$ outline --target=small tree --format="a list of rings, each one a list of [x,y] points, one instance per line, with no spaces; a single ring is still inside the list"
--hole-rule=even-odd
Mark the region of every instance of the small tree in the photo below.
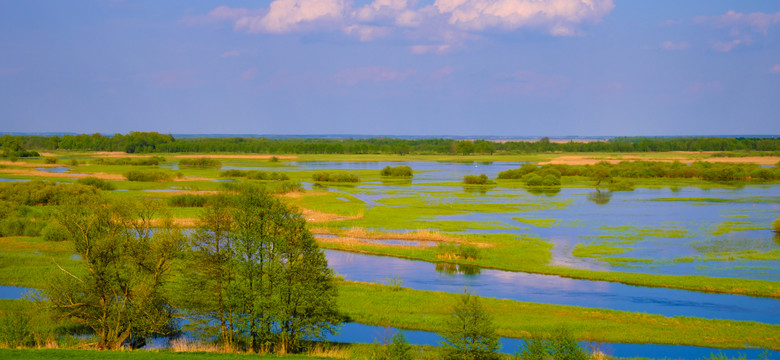
[[[399,331],[394,334],[392,338],[392,342],[388,346],[388,360],[409,360],[413,358],[412,353],[412,349],[408,342],[408,341],[403,332]]]
[[[519,353],[515,355],[515,359],[526,360],[587,360],[589,357],[585,350],[578,344],[576,340],[567,329],[562,327],[555,330],[551,335],[541,337],[526,339],[525,343],[520,349]]]
[[[446,340],[441,343],[445,359],[470,360],[498,359],[499,338],[494,328],[492,317],[483,306],[478,296],[474,295],[464,291],[454,308],[454,313],[446,320],[445,331],[440,334]]]

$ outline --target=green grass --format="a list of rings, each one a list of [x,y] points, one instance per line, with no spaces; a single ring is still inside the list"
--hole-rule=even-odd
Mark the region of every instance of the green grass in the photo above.
[[[27,287],[40,288],[44,286],[54,273],[59,271],[56,264],[66,268],[73,266],[78,262],[70,257],[74,252],[69,242],[47,242],[40,238],[22,237],[0,237],[0,277],[2,285],[9,285]]]
[[[735,348],[740,348],[749,345],[780,350],[780,326],[751,322],[700,319],[687,317],[668,317],[638,313],[570,306],[541,304],[489,298],[483,298],[483,304],[493,316],[498,334],[505,337],[523,338],[533,334],[545,333],[561,326],[567,326],[578,339],[591,341],[671,344]],[[380,326],[393,326],[408,329],[438,332],[444,329],[445,318],[450,316],[458,294],[405,289],[395,290],[385,285],[345,282],[339,288],[339,306],[351,321]]]
[[[144,350],[128,351],[108,351],[86,350],[64,349],[0,349],[0,358],[5,359],[48,360],[52,359],[75,360],[102,359],[100,360],[193,360],[202,359],[217,360],[228,359],[232,360],[245,359],[324,359],[326,358],[301,355],[250,354],[215,353],[199,352],[142,351]]]

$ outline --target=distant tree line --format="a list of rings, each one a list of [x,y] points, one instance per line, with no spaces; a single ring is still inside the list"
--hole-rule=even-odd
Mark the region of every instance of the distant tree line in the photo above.
[[[490,154],[497,153],[578,152],[651,152],[674,151],[697,151],[780,152],[780,137],[733,138],[715,137],[617,137],[606,141],[578,142],[571,141],[564,143],[552,142],[546,137],[536,141],[517,141],[495,142],[483,140],[462,140],[437,138],[423,139],[372,138],[366,139],[233,137],[176,138],[154,132],[132,132],[108,136],[100,134],[89,134],[54,136],[4,136],[4,143],[18,145],[28,149],[51,150],[61,149],[67,150],[118,151],[132,153],[229,152],[279,154],[408,154]]]

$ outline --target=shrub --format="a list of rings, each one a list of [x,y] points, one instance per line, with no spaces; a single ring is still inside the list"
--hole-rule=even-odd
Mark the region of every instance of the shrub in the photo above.
[[[86,177],[78,180],[77,183],[81,184],[94,187],[103,190],[110,191],[115,189],[115,186],[111,183],[107,181],[94,177]]]
[[[463,180],[464,184],[473,185],[483,185],[490,184],[492,183],[485,174],[480,174],[479,176],[473,175],[468,175],[464,176]]]
[[[228,170],[222,171],[219,176],[222,177],[245,177],[247,172],[247,171],[240,170],[234,169],[230,169]]]
[[[588,360],[589,356],[583,348],[579,346],[576,340],[566,328],[560,328],[554,331],[552,335],[544,337],[530,338],[525,340],[525,344],[521,346],[518,353],[515,355],[515,359],[526,360]]]
[[[459,245],[451,243],[439,243],[435,249],[439,258],[452,259],[460,259],[475,260],[480,258],[480,251],[476,246],[468,244],[464,245]]]
[[[141,158],[132,158],[128,157],[122,158],[111,158],[113,159],[99,158],[94,160],[93,163],[97,164],[112,165],[120,165],[143,166],[156,166],[165,161],[165,158],[160,156],[153,156],[155,157]]]
[[[772,223],[772,227],[775,232],[780,233],[780,217],[779,217]]]
[[[218,160],[210,158],[185,158],[178,161],[179,166],[192,167],[220,167],[222,163]]]
[[[300,192],[304,190],[302,185],[300,182],[290,181],[287,181],[280,183],[278,187],[276,188],[275,192],[281,194],[293,192]]]
[[[388,360],[410,360],[413,358],[412,353],[412,349],[405,336],[402,331],[397,331],[392,338],[392,342],[388,346]]]
[[[554,186],[560,186],[561,184],[560,177],[556,177],[548,174],[542,180],[542,186],[549,186],[547,187]]]
[[[317,182],[360,182],[359,177],[353,174],[333,173],[323,172],[319,172],[312,175],[313,180]]]
[[[522,178],[524,182],[525,182],[527,186],[543,186],[543,178],[537,174],[533,173],[529,174],[528,174]]]
[[[174,207],[201,207],[205,206],[208,201],[208,197],[206,196],[190,194],[181,194],[179,195],[175,195],[168,198],[168,205]]]
[[[609,184],[608,189],[613,192],[618,191],[633,191],[635,186],[634,183],[628,180],[621,180]]]
[[[413,177],[413,172],[410,166],[398,166],[394,167],[386,166],[380,172],[380,176],[401,177]]]
[[[68,236],[67,230],[60,224],[56,221],[50,221],[43,229],[41,232],[41,235],[45,241],[63,241],[67,240]]]
[[[56,164],[58,162],[58,158],[54,157],[47,157],[44,159],[44,163],[47,164]]]
[[[124,174],[124,175],[128,181],[155,182],[161,182],[172,181],[174,176],[171,173],[160,170],[154,170],[144,171],[134,170]]]

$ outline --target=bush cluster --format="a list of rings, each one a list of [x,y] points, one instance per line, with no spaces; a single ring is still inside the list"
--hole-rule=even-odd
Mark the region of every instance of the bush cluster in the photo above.
[[[317,182],[359,182],[360,180],[358,176],[353,174],[337,173],[319,172],[312,175],[313,180]]]
[[[520,168],[503,171],[498,174],[498,179],[521,179],[530,186],[547,186],[545,185],[532,185],[527,182],[540,183],[538,179],[530,175],[538,175],[542,180],[549,175],[558,179],[562,176],[581,176],[605,179],[613,177],[632,178],[698,178],[709,181],[768,181],[780,179],[780,167],[766,168],[750,163],[723,163],[695,162],[691,164],[676,162],[635,161],[625,161],[615,164],[601,162],[595,165],[547,165],[525,164]]]
[[[168,198],[168,205],[174,207],[201,207],[205,206],[208,202],[209,198],[207,196],[190,194],[181,194],[179,195],[175,195]]]
[[[410,166],[398,166],[394,167],[386,166],[380,172],[380,176],[399,177],[413,177],[413,172]]]
[[[485,174],[484,174],[477,175],[468,175],[464,176],[463,181],[464,184],[471,185],[481,185],[492,184],[493,182],[489,180],[489,179]]]
[[[460,259],[475,260],[481,257],[480,251],[476,246],[468,244],[440,243],[435,248],[438,257],[448,259]]]
[[[192,167],[220,167],[222,163],[218,160],[210,158],[205,158],[188,158],[180,159],[178,163],[179,166]]]
[[[174,177],[172,173],[160,170],[152,170],[144,171],[134,170],[128,172],[124,174],[125,178],[129,181],[150,182],[163,182],[172,181]]]
[[[165,158],[160,156],[152,156],[154,157],[136,158],[125,157],[121,158],[99,158],[92,161],[93,164],[108,165],[120,165],[143,166],[156,166],[165,161]]]
[[[105,180],[94,177],[85,177],[76,181],[80,184],[92,186],[101,190],[110,191],[115,189],[115,186],[111,183]]]
[[[231,170],[222,171],[219,176],[222,177],[242,177],[253,180],[271,180],[280,181],[289,180],[289,175],[279,172],[274,172],[252,171],[231,169]]]
[[[33,206],[34,205],[56,205],[61,201],[68,198],[77,197],[86,194],[93,194],[97,192],[94,187],[78,184],[68,184],[49,181],[37,180],[33,181],[5,183],[0,183],[0,201],[6,201],[13,204]]]

